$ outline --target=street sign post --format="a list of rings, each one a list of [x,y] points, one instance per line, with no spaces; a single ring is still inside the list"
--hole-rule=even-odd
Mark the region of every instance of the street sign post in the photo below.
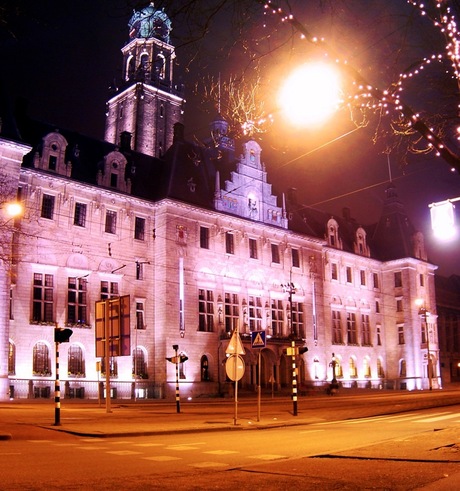
[[[257,421],[260,421],[261,396],[261,349],[266,347],[266,331],[251,331],[251,344],[253,349],[259,349],[258,358],[258,387],[257,385],[258,393],[258,400]]]

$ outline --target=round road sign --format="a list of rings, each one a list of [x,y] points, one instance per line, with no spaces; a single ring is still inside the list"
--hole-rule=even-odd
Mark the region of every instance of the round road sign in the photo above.
[[[243,358],[239,355],[232,355],[227,358],[226,363],[226,372],[228,377],[233,381],[238,381],[243,377],[245,369],[245,364]]]

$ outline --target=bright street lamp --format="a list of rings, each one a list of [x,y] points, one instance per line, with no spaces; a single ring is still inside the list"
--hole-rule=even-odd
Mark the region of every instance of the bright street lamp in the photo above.
[[[332,64],[328,64],[324,62],[313,62],[304,65],[298,68],[288,77],[280,91],[278,99],[279,105],[281,110],[287,119],[293,124],[300,126],[308,126],[319,125],[331,116],[336,110],[340,102],[340,79],[338,71]]]

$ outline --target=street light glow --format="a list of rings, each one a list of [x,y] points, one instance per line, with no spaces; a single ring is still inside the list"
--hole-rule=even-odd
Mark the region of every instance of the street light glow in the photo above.
[[[294,125],[305,126],[319,125],[331,116],[336,110],[340,101],[340,79],[338,71],[332,65],[321,62],[315,62],[304,65],[296,70],[288,77],[280,91],[279,96],[279,104],[284,114]]]
[[[22,214],[23,210],[23,208],[21,204],[16,202],[10,202],[12,203],[7,203],[5,207],[7,215],[12,218],[16,217]]]
[[[430,213],[433,232],[436,238],[447,241],[455,238],[457,234],[455,223],[454,206],[450,200],[438,203],[432,203],[430,206]]]

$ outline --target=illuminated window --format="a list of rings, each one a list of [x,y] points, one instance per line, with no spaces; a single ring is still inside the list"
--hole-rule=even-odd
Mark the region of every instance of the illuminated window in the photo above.
[[[8,375],[15,375],[16,357],[16,346],[11,342],[9,342],[8,361]]]
[[[55,197],[51,195],[45,194],[43,194],[42,202],[41,215],[42,218],[51,219],[53,219],[55,202]]]
[[[146,327],[144,319],[144,303],[142,302],[136,302],[136,329],[140,330],[144,330]]]
[[[33,374],[37,376],[51,376],[51,363],[48,346],[43,342],[39,342],[34,345],[33,350]]]
[[[382,362],[383,361],[379,358],[377,358],[377,374],[379,378],[384,378],[385,374],[384,373]]]
[[[199,289],[199,323],[198,330],[205,332],[212,332],[214,329],[214,292],[211,290]]]
[[[343,335],[341,321],[341,315],[340,311],[333,310],[332,313],[332,343],[335,344],[343,344]]]
[[[85,227],[86,221],[87,205],[83,203],[78,203],[78,201],[75,205],[74,216],[74,225],[81,227]]]
[[[106,212],[105,225],[105,232],[108,233],[115,234],[116,232],[117,213],[116,212],[111,210],[107,210]]]
[[[204,355],[201,358],[200,364],[201,370],[201,381],[210,381],[209,368],[209,364],[208,357]]]
[[[357,368],[355,359],[352,357],[350,357],[349,362],[349,374],[350,378],[357,378],[358,376]]]
[[[365,314],[362,314],[361,318],[362,324],[362,345],[365,346],[371,346],[371,337],[370,326],[369,315]]]
[[[53,312],[54,308],[54,279],[53,275],[48,274],[34,273],[33,278],[33,299],[32,318],[33,322],[39,322],[52,323],[54,320],[54,316]]]
[[[68,277],[67,310],[67,323],[72,325],[76,324],[87,325],[87,280],[84,278]]]
[[[74,376],[85,377],[85,365],[83,355],[83,351],[81,347],[76,345],[71,345],[68,350],[68,372],[69,376]]]
[[[250,331],[258,331],[262,330],[262,304],[261,297],[257,296],[248,296],[249,310],[249,325]]]
[[[132,369],[132,374],[137,378],[144,379],[148,379],[147,371],[147,367],[145,359],[145,355],[144,350],[138,347],[133,350],[132,361],[133,364]]]
[[[284,312],[282,300],[272,299],[271,306],[272,330],[272,336],[281,336],[283,331],[284,316]]]
[[[352,312],[347,312],[347,344],[352,345],[357,345],[358,342],[357,337],[356,316],[356,314]]]
[[[239,320],[239,303],[238,294],[232,293],[225,293],[225,328],[226,332],[230,333],[235,329],[238,324]]]
[[[366,356],[363,361],[363,373],[365,378],[370,378],[372,377],[370,363],[368,358]]]

